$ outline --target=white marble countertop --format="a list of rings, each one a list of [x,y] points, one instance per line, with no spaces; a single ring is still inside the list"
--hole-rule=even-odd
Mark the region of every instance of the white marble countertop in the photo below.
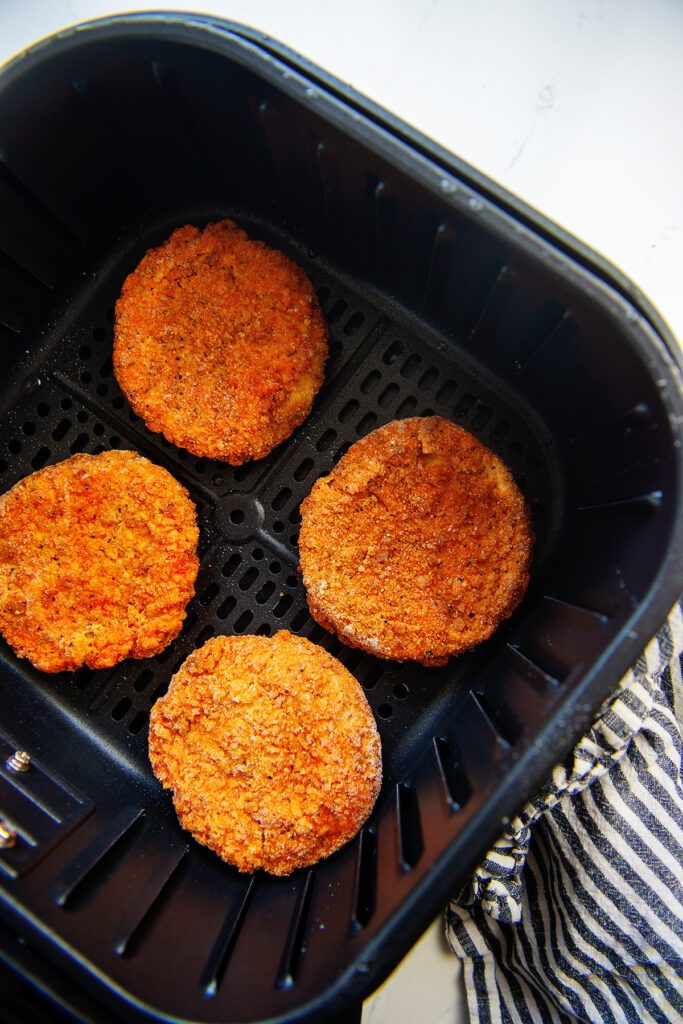
[[[93,17],[133,10],[190,10],[211,13],[262,30],[349,84],[507,188],[607,258],[645,293],[683,342],[683,6],[679,0],[568,0],[558,4],[540,0],[479,0],[348,0],[333,4],[305,0],[213,0],[116,5],[102,0],[0,0],[0,63],[46,34]],[[364,1008],[364,1024],[463,1024],[468,1019],[462,996],[459,964],[446,949],[437,922]]]

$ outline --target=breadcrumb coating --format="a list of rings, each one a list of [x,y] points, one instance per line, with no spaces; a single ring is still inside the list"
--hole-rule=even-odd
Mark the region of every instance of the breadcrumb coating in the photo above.
[[[198,531],[194,505],[185,489],[167,471],[133,452],[116,450],[93,456],[82,453],[26,477],[0,498],[0,630],[17,653],[45,672],[110,667],[127,657],[144,658],[160,653],[180,631],[187,603],[193,595],[198,568]]]
[[[124,283],[116,308],[113,362],[118,383],[136,413],[143,418],[150,431],[161,432],[170,442],[195,454],[238,465],[248,460],[262,458],[288,437],[307,416],[323,380],[327,350],[327,330],[313,286],[304,271],[282,253],[248,237],[231,220],[209,224],[203,231],[189,225],[177,229],[163,245],[149,250]]]
[[[355,835],[372,810],[381,785],[381,746],[375,722],[361,686],[337,659],[305,639],[282,630],[271,638],[260,636],[216,637],[189,656],[172,680],[168,692],[152,708],[148,749],[154,773],[171,790],[180,823],[200,842],[245,873],[261,868],[275,875],[285,875],[330,855]]]
[[[461,427],[437,416],[390,422],[354,444],[328,476],[319,479],[301,506],[300,561],[311,616],[346,643],[387,659],[417,661],[429,666],[444,665],[450,657],[485,641],[518,604],[528,584],[534,537],[528,507],[507,466],[493,453]]]

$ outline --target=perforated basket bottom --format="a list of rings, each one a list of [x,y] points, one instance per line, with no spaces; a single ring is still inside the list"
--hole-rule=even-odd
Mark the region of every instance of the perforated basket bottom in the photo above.
[[[290,252],[312,277],[331,333],[325,383],[308,420],[267,459],[238,467],[196,458],[149,432],[121,395],[112,371],[113,308],[124,278],[148,247],[170,233],[169,224],[133,241],[118,260],[89,283],[71,315],[68,304],[43,365],[21,382],[14,407],[3,411],[0,429],[0,491],[34,470],[79,453],[130,447],[168,469],[187,487],[199,510],[201,569],[181,635],[160,655],[143,661],[129,660],[111,670],[44,676],[16,657],[2,641],[6,662],[24,679],[20,693],[38,689],[79,728],[84,744],[92,743],[108,777],[70,779],[80,791],[68,798],[95,806],[84,826],[69,825],[66,849],[49,860],[21,895],[65,940],[80,948],[93,917],[119,906],[125,879],[139,885],[125,921],[116,912],[84,953],[123,987],[171,1012],[207,1020],[219,1010],[229,1020],[284,1012],[359,954],[363,932],[386,917],[398,895],[395,877],[409,875],[424,859],[433,812],[423,807],[408,774],[426,758],[438,771],[446,809],[465,806],[472,787],[446,734],[453,715],[474,681],[506,643],[507,624],[485,645],[437,670],[383,661],[343,645],[310,619],[298,567],[299,506],[314,484],[355,440],[391,419],[436,413],[460,423],[496,451],[511,468],[532,509],[537,536],[536,573],[553,551],[559,474],[544,429],[449,339],[442,338],[270,230],[235,215],[250,233]],[[188,653],[216,634],[272,634],[282,627],[308,637],[338,656],[363,685],[380,728],[386,777],[375,813],[356,843],[321,867],[293,880],[244,879],[190,842],[190,855],[169,801],[151,775],[145,748],[150,708]],[[159,921],[167,944],[181,939],[183,913],[193,936],[192,953],[177,963],[178,950],[159,959]],[[238,969],[243,956],[265,978],[263,998],[240,993]],[[383,814],[398,822],[399,841],[386,853],[381,846]],[[377,876],[384,857],[393,858],[391,895],[384,896]],[[505,742],[505,721],[494,723]],[[258,947],[259,968],[248,957]],[[270,930],[264,941],[261,913]],[[162,971],[151,984],[147,973]],[[435,828],[435,845],[445,841]],[[340,886],[338,903],[329,895]]]

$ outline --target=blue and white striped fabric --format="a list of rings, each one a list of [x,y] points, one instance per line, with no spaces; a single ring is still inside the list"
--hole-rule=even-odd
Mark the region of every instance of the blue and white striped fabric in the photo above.
[[[683,1022],[683,798],[681,725],[683,718],[683,611],[676,605],[667,622],[609,700],[565,764],[556,767],[543,791],[521,811],[479,868],[467,890],[446,911],[446,931],[452,948],[462,961],[471,1024],[569,1024],[578,1021],[599,1024],[655,1024]]]

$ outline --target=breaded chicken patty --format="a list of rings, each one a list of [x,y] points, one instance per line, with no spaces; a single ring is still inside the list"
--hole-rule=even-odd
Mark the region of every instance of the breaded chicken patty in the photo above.
[[[260,636],[216,637],[189,656],[151,712],[148,753],[156,776],[171,791],[180,823],[200,842],[245,873],[259,868],[280,876],[329,856],[357,833],[372,809],[381,785],[381,748],[375,721],[360,685],[338,660],[306,639],[281,631],[271,638]]]
[[[522,598],[528,583],[533,543],[532,521],[524,498],[503,462],[468,432],[441,417],[426,417],[390,422],[354,444],[329,475],[318,480],[301,506],[300,561],[311,616],[346,643],[387,659],[418,661],[428,666],[444,665],[451,655],[463,652],[489,637],[503,618],[509,616]]]
[[[305,272],[282,253],[248,237],[230,219],[208,225],[203,231],[190,225],[177,229],[163,245],[149,250],[125,282],[116,307],[113,361],[117,381],[135,412],[141,416],[150,430],[163,433],[170,442],[202,457],[209,457],[236,465],[265,456],[303,422],[322,383],[327,352],[327,330],[314,289]]]
[[[187,492],[167,471],[131,451],[108,451],[96,456],[81,454],[27,476],[0,498],[0,630],[17,653],[45,672],[112,666],[127,657],[144,658],[159,653],[179,633],[198,573],[196,509]]]

